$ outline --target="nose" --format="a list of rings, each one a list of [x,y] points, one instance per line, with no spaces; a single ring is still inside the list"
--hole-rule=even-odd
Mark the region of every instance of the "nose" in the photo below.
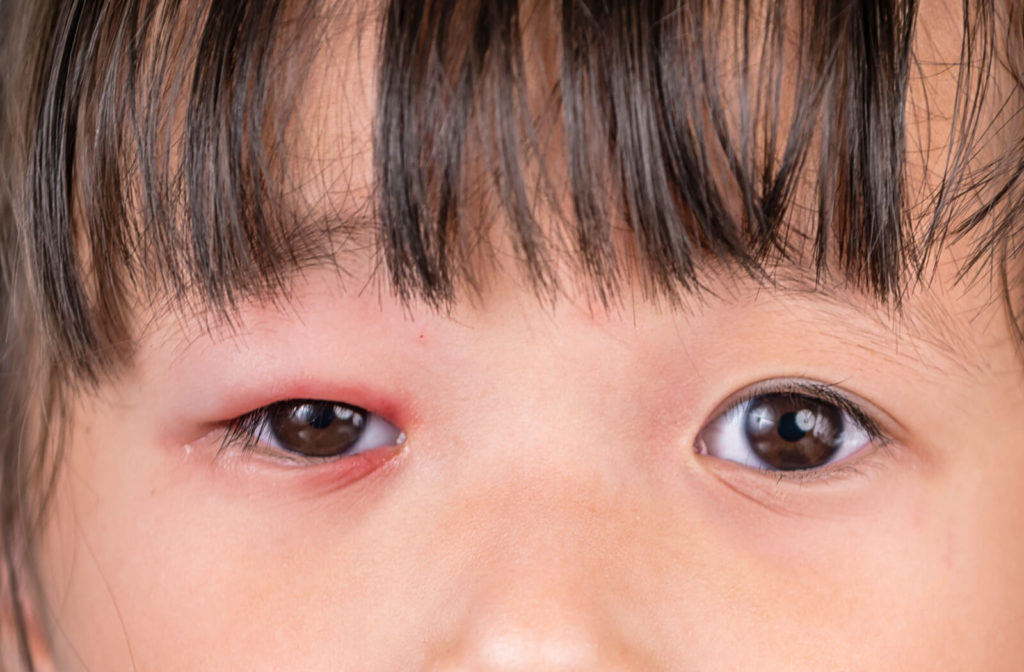
[[[481,542],[457,591],[465,599],[457,624],[446,633],[430,667],[439,672],[478,670],[486,672],[597,670],[662,670],[642,628],[645,598],[636,593],[635,571],[628,568],[632,515],[615,506],[614,496],[593,481],[567,496],[566,483],[538,482],[535,475],[530,486],[521,481],[507,495],[496,497],[493,491],[466,507],[473,512],[472,526]],[[507,474],[507,482],[518,480]]]
[[[424,483],[440,484],[418,496],[419,518],[433,530],[429,536],[438,567],[449,570],[444,599],[435,605],[444,615],[430,634],[426,668],[442,672],[473,670],[485,672],[600,670],[616,671],[680,669],[678,651],[662,624],[684,620],[665,611],[666,577],[680,561],[678,538],[665,534],[667,491],[653,460],[641,459],[649,445],[635,436],[644,408],[625,421],[623,409],[635,409],[627,391],[610,390],[560,349],[552,355],[538,345],[533,358],[518,370],[493,374],[505,383],[462,396],[450,411],[475,419],[448,436]],[[671,590],[685,595],[686,586],[674,585]],[[671,511],[686,511],[686,507],[672,506]]]
[[[436,656],[433,669],[439,672],[483,671],[492,672],[605,670],[624,671],[661,669],[657,661],[618,629],[619,623],[601,618],[601,607],[587,604],[589,595],[578,587],[572,590],[543,591],[512,584],[489,599],[477,599],[458,632]]]
[[[618,670],[641,669],[627,663],[620,655],[617,661],[610,656],[610,643],[594,637],[594,633],[574,622],[550,603],[540,604],[520,604],[514,613],[491,612],[478,622],[446,651],[442,652],[435,667],[440,672],[450,672],[475,670],[499,672],[509,672],[525,670],[550,670],[554,671],[614,669]]]
[[[441,657],[434,669],[443,672],[469,671],[516,672],[526,670],[576,671],[581,670],[630,670],[653,669],[629,661],[623,656],[612,658],[608,647],[592,640],[588,634],[563,628],[541,634],[537,630],[538,622],[492,630],[484,635],[460,643]]]

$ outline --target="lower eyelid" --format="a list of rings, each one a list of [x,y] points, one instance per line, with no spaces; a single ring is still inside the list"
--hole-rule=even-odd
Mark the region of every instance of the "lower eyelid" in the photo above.
[[[263,464],[291,469],[317,468],[335,465],[341,473],[347,475],[351,472],[370,471],[404,450],[404,434],[402,443],[395,443],[369,447],[361,451],[334,457],[314,457],[306,456],[279,448],[270,447],[263,442],[253,442],[252,444],[238,447],[227,445],[221,440],[217,450],[216,461],[227,464],[240,460],[254,460]]]
[[[261,468],[252,470],[248,479],[271,478],[275,488],[284,479],[299,487],[304,496],[314,496],[318,493],[334,493],[365,479],[373,479],[376,475],[390,473],[405,453],[403,446],[387,446],[343,458],[311,461],[282,459],[277,456],[256,456]],[[257,466],[253,461],[242,466],[247,471]]]

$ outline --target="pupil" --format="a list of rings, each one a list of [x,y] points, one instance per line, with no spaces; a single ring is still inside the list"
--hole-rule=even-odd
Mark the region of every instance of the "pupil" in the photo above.
[[[796,442],[804,438],[807,433],[802,427],[799,421],[797,412],[788,412],[781,416],[778,425],[778,433],[780,437],[789,442]]]
[[[310,404],[305,407],[305,422],[314,428],[320,430],[325,429],[333,423],[335,418],[334,410],[331,405],[325,404]]]

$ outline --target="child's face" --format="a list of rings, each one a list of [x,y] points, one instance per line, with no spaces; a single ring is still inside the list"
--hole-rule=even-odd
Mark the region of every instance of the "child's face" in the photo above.
[[[839,286],[813,291],[798,269],[775,291],[741,279],[721,280],[683,307],[660,307],[626,290],[619,307],[604,311],[572,291],[547,308],[515,274],[493,273],[479,301],[461,301],[450,318],[400,306],[372,280],[378,260],[352,253],[345,278],[321,270],[305,276],[284,306],[245,305],[233,329],[140,310],[144,333],[135,367],[80,402],[42,553],[60,670],[478,670],[635,669],[640,670],[1013,669],[1024,656],[1024,541],[1019,522],[1024,505],[1024,370],[996,284],[955,285],[957,254],[948,249],[935,279],[912,291],[899,314]],[[382,417],[360,436],[359,453],[311,462],[272,447],[273,438],[310,452],[345,441],[345,421],[310,422],[296,403],[251,432],[262,446],[249,453],[223,443],[229,421],[270,403],[319,399],[356,406]],[[372,75],[338,64],[344,106],[312,99],[308,128],[319,152],[340,136],[368,137]],[[369,151],[334,162],[345,175],[320,174],[308,196],[352,205],[369,189]],[[826,384],[862,409],[886,438],[871,438],[855,415],[813,384]],[[940,53],[960,40],[927,22],[940,13],[922,8],[922,30]],[[755,443],[768,458],[815,467],[798,473],[753,467]],[[933,106],[953,99],[954,74],[927,79]],[[930,133],[941,138],[949,129],[933,120]]]

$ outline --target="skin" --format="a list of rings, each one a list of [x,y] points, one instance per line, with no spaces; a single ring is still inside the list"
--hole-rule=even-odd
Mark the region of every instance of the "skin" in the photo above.
[[[934,277],[912,290],[898,314],[836,283],[810,292],[798,277],[767,289],[725,273],[714,276],[713,292],[673,308],[630,292],[610,310],[591,305],[584,292],[566,291],[552,307],[539,302],[515,273],[495,273],[480,300],[460,302],[448,318],[374,290],[373,259],[348,259],[348,278],[317,270],[301,277],[285,305],[245,304],[232,328],[201,316],[139,311],[139,352],[132,367],[77,403],[69,446],[41,551],[52,646],[37,645],[50,666],[60,670],[979,670],[1011,670],[1024,658],[1023,540],[1018,513],[1024,506],[1024,366],[995,285],[955,283],[961,250],[948,249]],[[747,388],[780,378],[830,383],[856,401],[887,435],[830,468],[794,476],[765,473],[695,450],[702,431]],[[379,413],[407,434],[405,444],[327,463],[296,465],[265,449],[254,454],[221,444],[229,420],[274,401],[305,398],[341,401]],[[367,138],[372,91],[335,107],[320,97],[302,128],[315,147],[329,147],[338,135]],[[368,189],[368,152],[355,151],[344,197]],[[309,195],[340,198],[322,165]],[[950,100],[955,80],[927,79],[933,99]],[[935,44],[959,44],[954,33]]]

